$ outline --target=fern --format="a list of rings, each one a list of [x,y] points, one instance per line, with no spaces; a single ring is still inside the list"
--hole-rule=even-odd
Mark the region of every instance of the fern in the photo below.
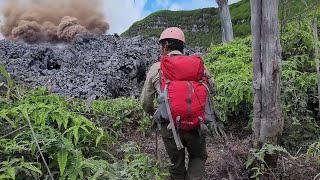
[[[59,165],[60,175],[61,176],[63,176],[67,163],[68,159],[68,152],[65,150],[60,150],[57,154],[57,160]]]
[[[41,88],[27,93],[20,99],[13,102],[9,102],[7,106],[1,106],[0,113],[0,120],[6,122],[11,128],[24,126],[28,123],[25,118],[28,117],[34,129],[42,151],[46,158],[51,160],[50,169],[61,179],[137,179],[153,177],[157,179],[166,175],[160,169],[156,161],[150,158],[145,154],[140,153],[136,145],[132,145],[131,151],[129,146],[123,148],[125,154],[126,160],[120,160],[114,157],[110,151],[108,151],[108,146],[114,141],[117,136],[117,131],[127,123],[132,122],[130,118],[135,117],[135,112],[141,112],[141,108],[136,100],[131,99],[129,104],[126,104],[127,99],[121,99],[97,103],[94,107],[82,108],[91,112],[95,109],[100,111],[95,113],[106,115],[113,118],[114,124],[121,123],[115,126],[116,130],[111,127],[106,127],[108,133],[102,128],[100,128],[87,117],[83,116],[81,112],[74,112],[70,110],[70,103],[73,101],[67,101],[63,98],[56,95],[49,94],[45,89]],[[15,156],[19,154],[24,154],[32,164],[24,163],[24,166],[14,166],[20,163],[16,162],[13,166],[4,163],[1,167],[0,178],[13,179],[18,172],[24,172],[19,174],[19,178],[23,178],[33,174],[38,175],[33,179],[39,179],[46,178],[46,169],[42,169],[45,173],[40,173],[37,168],[38,165],[39,153],[31,134],[30,130],[26,129],[10,136],[10,139],[0,139],[0,160],[6,162],[2,157],[20,158]],[[114,107],[106,107],[111,103]],[[25,112],[23,117],[21,112]],[[102,112],[107,109],[108,112]]]
[[[151,159],[146,155],[140,152],[140,150],[136,143],[130,142],[121,146],[121,149],[124,153],[124,160],[123,170],[120,171],[119,174],[120,177],[130,179],[162,179],[168,176],[169,174],[159,169],[159,165],[157,161]]]
[[[6,80],[6,85],[5,83],[1,83],[1,84],[0,88],[2,86],[6,87],[7,91],[7,96],[8,100],[13,94],[11,93],[13,92],[15,87],[15,83],[13,79],[12,79],[10,75],[7,71],[4,65],[2,64],[0,64],[0,75],[3,75],[4,76]]]
[[[31,92],[15,103],[15,107],[8,109],[0,109],[0,118],[15,126],[24,126],[27,122],[21,114],[23,110],[28,116],[35,130],[43,151],[53,157],[57,165],[57,169],[60,173],[61,177],[65,175],[67,169],[71,169],[77,171],[68,175],[72,179],[76,179],[83,176],[90,176],[90,171],[84,171],[81,167],[81,156],[83,160],[87,159],[82,156],[83,152],[88,155],[90,154],[88,147],[94,147],[98,148],[100,152],[104,151],[101,147],[102,143],[110,143],[113,138],[102,129],[96,127],[96,125],[85,117],[81,115],[68,111],[68,106],[66,101],[62,98],[55,95],[50,95],[42,89]],[[28,152],[38,157],[37,149],[35,146],[29,130],[24,131],[26,132],[19,132],[14,135],[13,139],[1,139],[0,154],[13,155],[17,153],[24,153]],[[7,178],[8,174],[2,176]],[[71,167],[71,165],[76,165]]]
[[[252,92],[251,88],[252,80],[252,65],[251,61],[252,59],[251,55],[250,38],[244,39],[238,39],[226,45],[222,45],[214,46],[210,47],[209,52],[204,58],[205,63],[207,68],[216,81],[217,87],[217,94],[215,97],[215,107],[219,113],[220,119],[223,121],[227,121],[229,116],[240,108],[241,104],[245,103],[252,104],[253,100]]]
[[[10,112],[10,110],[6,109],[2,110],[0,112],[0,118],[4,119],[5,120],[10,123],[11,126],[15,128],[17,126],[15,122],[13,121],[7,116]]]
[[[311,160],[309,159],[313,158],[318,162],[316,163],[320,164],[320,140],[310,145],[307,152],[307,157],[306,155],[307,160]]]
[[[14,159],[9,159],[0,163],[0,179],[10,179],[15,180],[17,172],[23,172],[26,174],[31,174],[31,172],[35,172],[41,175],[42,175],[42,171],[38,168],[36,167],[37,163],[35,163],[25,162],[23,158],[12,158]]]
[[[265,143],[261,149],[251,149],[250,151],[250,155],[246,162],[244,164],[247,170],[248,169],[249,169],[254,172],[252,176],[250,178],[260,179],[259,178],[260,174],[261,175],[269,168],[265,160],[265,155],[267,154],[271,155],[277,153],[282,153],[289,156],[290,158],[295,159],[286,149],[278,145],[266,144]],[[259,167],[255,166],[252,167],[252,166],[255,161],[259,162],[260,166]]]
[[[119,99],[114,99],[106,101],[93,101],[90,110],[93,114],[102,115],[108,117],[108,119],[111,119],[112,123],[112,128],[116,130],[121,130],[124,126],[126,124],[132,123],[132,119],[136,111],[137,112],[141,112],[141,107],[139,103],[134,99],[124,98],[117,98]]]
[[[105,133],[103,129],[102,128],[98,128],[99,133],[99,137],[98,135],[96,139],[95,143],[96,141],[96,145],[97,147],[103,137],[105,137]]]

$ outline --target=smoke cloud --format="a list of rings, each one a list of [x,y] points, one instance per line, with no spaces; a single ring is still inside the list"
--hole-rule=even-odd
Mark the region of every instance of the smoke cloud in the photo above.
[[[71,41],[76,34],[87,32],[98,33],[105,33],[109,28],[109,24],[104,19],[103,14],[98,7],[102,7],[99,0],[21,0],[9,0],[2,10],[4,16],[4,20],[3,24],[0,28],[1,32],[6,39],[17,41],[21,40],[28,42],[51,41],[51,42],[66,41]]]

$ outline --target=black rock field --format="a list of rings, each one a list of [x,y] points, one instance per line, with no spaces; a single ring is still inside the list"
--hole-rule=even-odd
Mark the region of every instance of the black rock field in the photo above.
[[[71,44],[52,44],[48,43],[34,44],[28,44],[21,42],[15,42],[4,40],[0,40],[0,63],[5,65],[8,71],[15,80],[17,84],[22,84],[31,87],[47,86],[53,92],[67,97],[89,99],[89,100],[109,98],[114,98],[122,96],[130,97],[139,97],[148,70],[151,65],[159,60],[160,56],[158,43],[156,38],[139,36],[131,38],[126,38],[115,35],[79,34],[73,40]],[[196,52],[202,54],[203,50],[200,48],[186,49],[187,54],[191,54]]]

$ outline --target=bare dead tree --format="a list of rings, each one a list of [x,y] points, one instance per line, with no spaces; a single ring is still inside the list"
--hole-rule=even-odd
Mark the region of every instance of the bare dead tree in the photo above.
[[[234,38],[232,24],[231,17],[228,4],[228,0],[216,0],[217,5],[218,4],[220,12],[221,25],[222,37],[222,41],[223,43],[227,43],[233,40]]]
[[[253,136],[253,144],[255,148],[261,148],[264,143],[277,144],[278,137],[282,134],[283,126],[283,121],[280,103],[281,56],[281,49],[279,33],[279,23],[278,12],[279,0],[265,1],[267,0],[251,0],[251,22],[252,34],[253,68],[253,79],[254,109],[253,126],[252,124]],[[277,155],[274,156],[266,157],[266,161],[270,168],[276,166],[277,159]]]

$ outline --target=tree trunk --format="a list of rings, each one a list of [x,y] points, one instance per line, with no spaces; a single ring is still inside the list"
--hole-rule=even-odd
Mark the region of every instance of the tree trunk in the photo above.
[[[314,36],[315,53],[315,60],[317,73],[318,89],[318,104],[319,102],[318,116],[320,116],[320,77],[319,60],[319,50],[318,41],[319,43],[318,34],[317,21],[317,17],[316,17],[313,22],[313,29],[312,27]]]
[[[232,23],[229,8],[228,4],[228,0],[216,0],[217,5],[218,4],[220,11],[221,26],[222,36],[222,41],[223,43],[227,43],[233,40],[234,39],[233,32]]]
[[[254,114],[252,127],[253,133],[253,144],[255,148],[260,148],[264,143],[277,144],[278,137],[282,134],[283,124],[280,102],[280,88],[281,66],[281,50],[279,34],[279,25],[278,10],[279,0],[251,0],[251,22],[252,34],[253,68],[253,79],[254,109]],[[267,159],[266,160],[270,168],[276,165],[277,156],[273,156]]]

